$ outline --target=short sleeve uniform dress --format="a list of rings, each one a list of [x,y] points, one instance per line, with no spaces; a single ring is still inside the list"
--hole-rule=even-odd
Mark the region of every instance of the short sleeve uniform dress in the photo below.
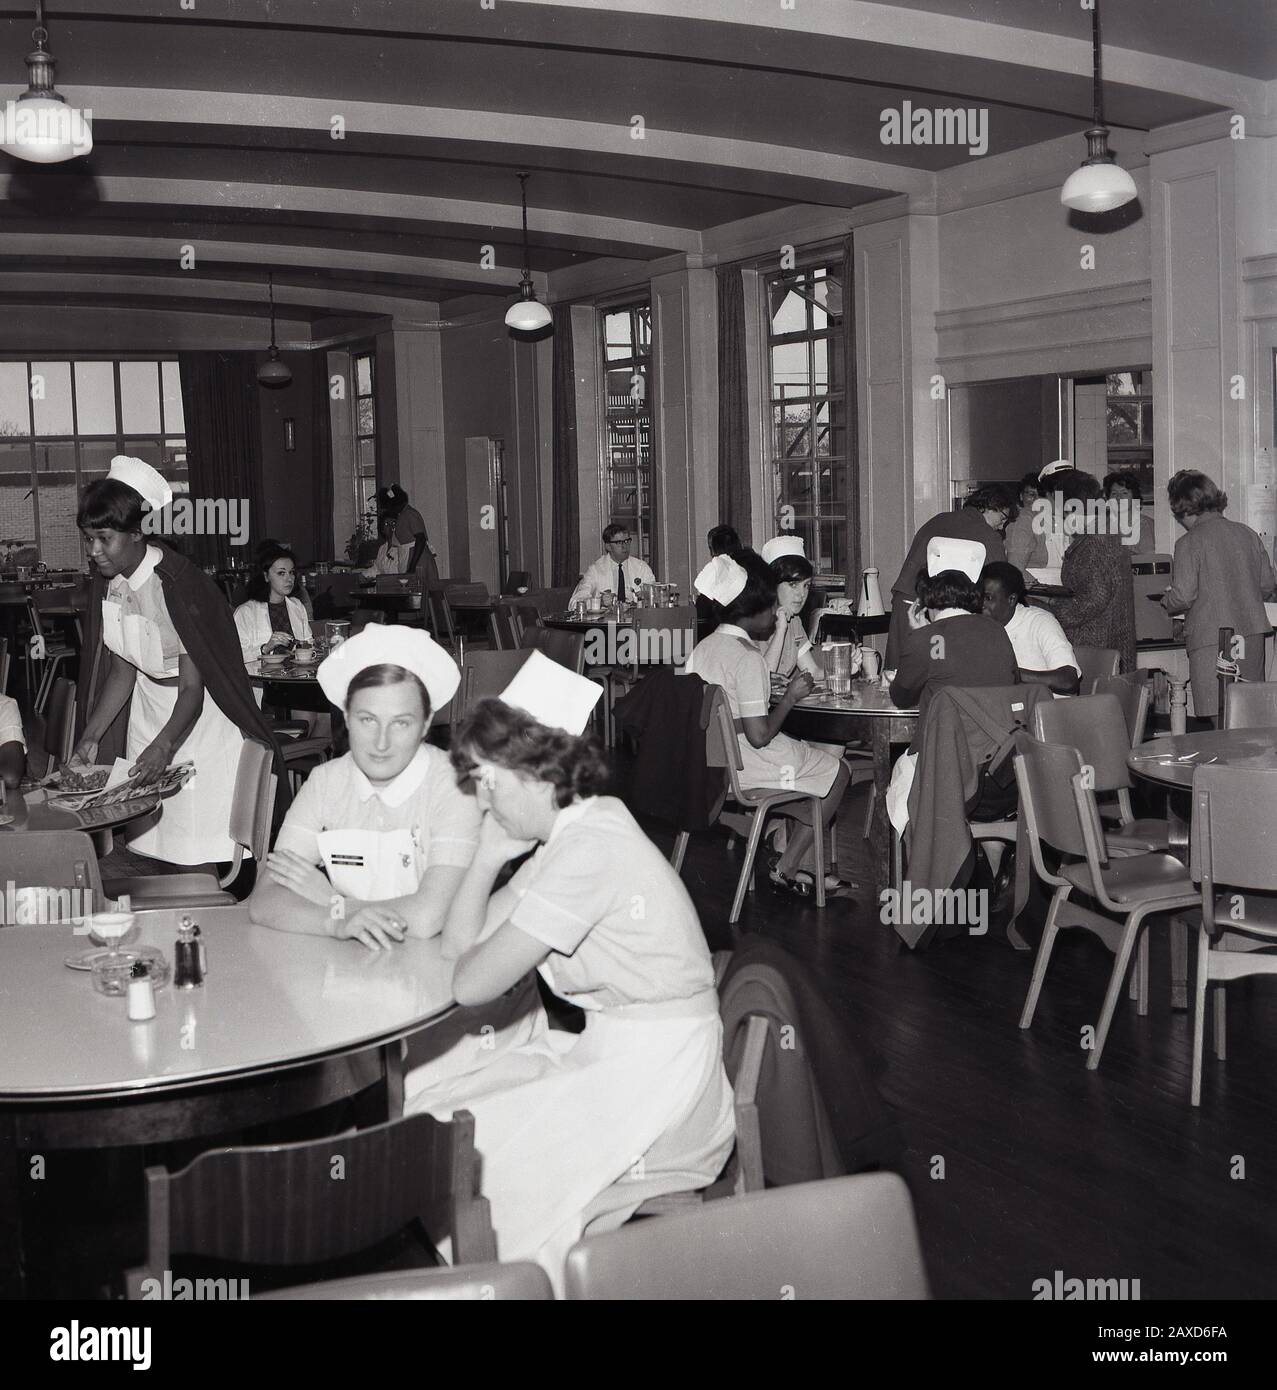
[[[722,686],[734,719],[767,715],[770,704],[770,680],[765,657],[743,629],[731,624],[722,624],[695,647],[687,666],[707,683]],[[755,748],[742,732],[738,737],[743,765],[740,777],[742,787],[789,789],[825,796],[829,791],[838,773],[839,760],[831,754],[780,732],[763,748]]]
[[[183,743],[174,752],[173,763],[193,762],[195,773],[178,793],[164,800],[158,822],[128,839],[130,849],[177,865],[230,861],[235,848],[229,834],[229,819],[243,736],[238,726],[223,713],[206,687],[201,714]],[[157,546],[148,546],[145,558],[131,576],[117,575],[110,580],[102,604],[103,639],[107,648],[136,668],[137,674],[130,704],[126,755],[134,761],[170,720],[178,695],[179,657],[186,653],[169,614],[160,577],[154,572],[163,554]]]
[[[405,1076],[405,1113],[471,1111],[501,1261],[535,1259],[560,1287],[564,1256],[588,1224],[593,1231],[618,1225],[651,1195],[709,1185],[729,1157],[734,1129],[732,1095],[722,1064],[722,1038],[712,966],[696,911],[681,880],[618,799],[598,796],[561,809],[549,837],[490,901],[488,928],[509,922],[550,949],[539,971],[554,993],[584,1009],[587,1022],[582,1034],[550,1030],[539,1007],[536,1031],[521,1045],[497,1055],[472,1054],[464,1071],[450,1055]]]

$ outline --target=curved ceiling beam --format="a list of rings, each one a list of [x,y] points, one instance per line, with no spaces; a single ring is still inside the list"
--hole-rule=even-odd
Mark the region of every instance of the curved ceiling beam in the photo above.
[[[193,243],[196,263],[189,273],[194,281],[203,263],[244,265],[261,269],[291,267],[334,272],[398,274],[448,282],[489,293],[495,284],[517,289],[521,271],[498,266],[490,271],[479,271],[478,264],[322,247],[313,248],[295,244],[204,240]],[[165,261],[174,269],[178,268],[183,241],[169,233],[150,236],[104,236],[90,232],[68,233],[31,233],[0,231],[0,257],[66,257],[75,259]],[[546,292],[545,273],[533,272],[531,278],[541,296]]]
[[[339,115],[348,133],[520,146],[533,142],[540,147],[595,151],[622,160],[659,160],[824,179],[900,193],[927,194],[933,187],[933,175],[928,171],[821,151],[647,127],[642,140],[632,138],[630,126],[532,115],[252,93],[80,86],[58,84],[69,103],[90,109],[95,121],[153,122],[161,125],[206,124],[233,128],[246,126],[328,132]]]
[[[171,205],[178,207],[230,207],[264,211],[304,212],[474,226],[518,233],[521,228],[520,206],[327,186],[260,184],[237,182],[98,175],[95,183],[108,202]],[[529,210],[529,232],[610,245],[643,246],[666,252],[701,250],[701,233],[687,228],[655,225],[624,219],[552,210]],[[476,262],[483,236],[476,229]]]

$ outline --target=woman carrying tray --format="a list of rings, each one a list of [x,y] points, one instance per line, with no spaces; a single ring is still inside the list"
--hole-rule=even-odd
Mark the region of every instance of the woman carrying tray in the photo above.
[[[281,794],[288,785],[274,740],[252,696],[233,619],[219,590],[202,571],[176,552],[147,542],[143,534],[143,513],[165,507],[173,497],[165,478],[142,460],[117,456],[106,477],[86,486],[76,516],[94,572],[81,669],[78,708],[87,712],[72,764],[94,763],[122,755],[132,760],[130,776],[138,786],[153,786],[175,760],[194,764],[194,775],[164,805],[161,816],[128,841],[137,852],[178,865],[205,865],[228,861],[234,853],[228,824],[242,741],[249,736],[275,749]]]

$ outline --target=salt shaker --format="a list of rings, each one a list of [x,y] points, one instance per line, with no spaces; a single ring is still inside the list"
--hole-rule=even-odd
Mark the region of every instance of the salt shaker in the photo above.
[[[202,986],[205,973],[205,961],[203,943],[199,939],[199,928],[189,916],[183,916],[180,921],[175,949],[175,965],[174,986],[180,989],[189,989]]]
[[[146,962],[136,959],[132,966],[128,983],[127,996],[128,1017],[134,1021],[146,1021],[154,1018],[156,1013],[153,987]]]

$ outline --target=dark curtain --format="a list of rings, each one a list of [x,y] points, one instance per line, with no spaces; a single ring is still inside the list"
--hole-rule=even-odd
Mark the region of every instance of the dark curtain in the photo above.
[[[228,535],[199,535],[184,537],[183,550],[195,564],[224,567],[252,556],[252,545],[261,539],[262,509],[262,474],[260,454],[260,416],[255,354],[250,352],[190,352],[178,354],[186,432],[190,494],[193,498],[224,499],[247,506],[250,545],[232,547]]]
[[[853,596],[859,591],[860,553],[859,513],[861,493],[859,470],[857,347],[854,290],[854,253],[852,235],[845,238],[842,271],[842,292],[845,380],[845,402],[844,411],[847,466],[847,495],[849,502],[846,569],[847,573],[847,594]]]
[[[553,393],[552,430],[553,440],[551,586],[575,585],[580,573],[577,438],[575,404],[575,376],[570,305],[553,306],[553,343],[552,366]]]
[[[312,461],[313,511],[312,534],[312,559],[317,562],[334,560],[334,500],[329,387],[327,365],[327,353],[323,350],[312,351]]]
[[[718,401],[718,524],[733,525],[742,537],[750,537],[752,530],[749,461],[744,285],[740,265],[719,267],[717,275]]]

